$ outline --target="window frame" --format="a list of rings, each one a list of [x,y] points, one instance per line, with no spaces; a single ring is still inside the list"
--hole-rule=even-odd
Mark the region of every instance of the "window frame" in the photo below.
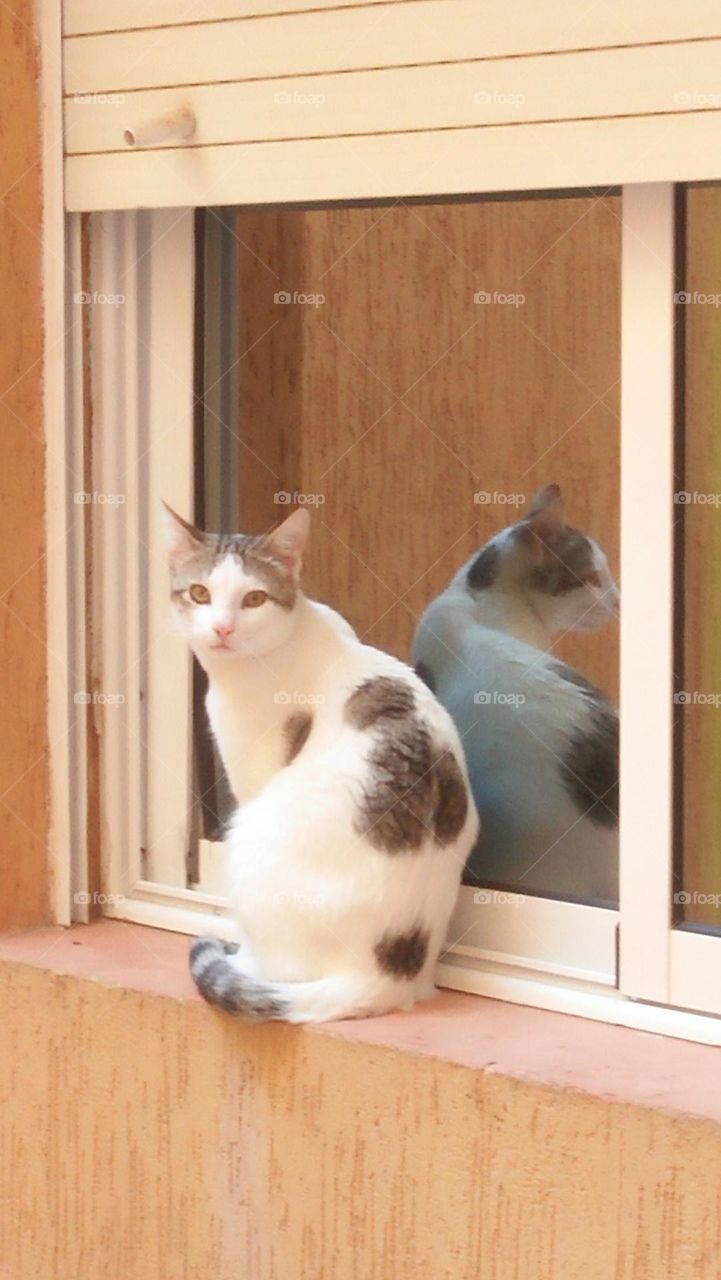
[[[194,932],[215,929],[224,904],[210,895],[199,895],[178,883],[187,852],[190,790],[191,659],[180,646],[145,648],[142,637],[154,624],[158,636],[171,629],[167,603],[167,566],[160,520],[160,499],[186,511],[192,504],[193,344],[193,210],[154,210],[93,215],[90,225],[90,297],[124,299],[120,304],[92,303],[91,328],[93,417],[97,423],[93,453],[94,492],[107,498],[92,509],[97,587],[92,605],[98,659],[93,692],[101,743],[101,801],[104,869],[100,904],[107,915]],[[148,877],[142,851],[152,835],[157,880]],[[141,583],[141,556],[132,554],[135,546],[147,551],[148,582]],[[175,447],[173,426],[180,423],[181,449]],[[151,768],[143,758],[143,744],[149,749]],[[170,906],[178,909],[179,916],[163,915]],[[165,422],[157,436],[151,424]],[[118,697],[122,698],[122,715],[116,715]],[[211,919],[193,923],[208,912]],[[162,759],[162,771],[151,764]]]
[[[721,1045],[721,984],[712,982],[721,960],[721,939],[674,927],[671,908],[673,832],[673,474],[676,403],[674,384],[675,186],[669,182],[623,187],[622,313],[621,572],[624,594],[621,622],[621,736],[620,911],[529,897],[521,905],[490,889],[481,913],[472,899],[480,891],[464,885],[450,935],[458,939],[441,961],[439,983],[461,990]],[[130,719],[100,707],[106,914],[183,932],[224,934],[226,904],[217,894],[149,880],[141,867],[143,821],[167,811],[173,795],[190,794],[190,661],[181,669],[164,651],[154,679],[167,678],[177,711],[172,722],[160,714],[145,688],[138,619],[144,607],[137,558],[131,555],[143,528],[140,473],[133,463],[143,443],[142,395],[151,424],[171,404],[187,427],[182,451],[167,451],[162,494],[158,466],[151,466],[147,500],[151,514],[161,495],[184,512],[191,510],[193,407],[192,208],[92,214],[91,219],[92,288],[103,294],[118,293],[117,279],[128,281],[124,308],[92,308],[94,418],[103,428],[95,431],[94,466],[98,492],[112,492],[119,466],[131,480],[120,520],[92,511],[100,588],[94,607],[99,656],[99,690],[123,691]],[[165,790],[141,759],[145,714],[152,754],[159,743],[180,762],[173,789]],[[165,568],[158,521],[149,520],[145,532],[153,573]],[[188,799],[175,837],[173,874],[178,878],[177,844],[187,840]],[[209,866],[217,847],[204,840],[200,853]],[[653,645],[644,642],[649,616],[656,622]],[[151,349],[162,389],[148,373]],[[648,847],[654,850],[654,872],[648,874]],[[187,730],[178,734],[178,713]],[[653,557],[638,550],[652,545]]]

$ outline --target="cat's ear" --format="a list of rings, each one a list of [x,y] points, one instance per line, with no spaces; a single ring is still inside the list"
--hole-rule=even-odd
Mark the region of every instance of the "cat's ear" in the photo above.
[[[163,502],[162,507],[162,516],[167,548],[171,565],[177,566],[194,554],[204,545],[204,534],[186,521]]]
[[[289,570],[296,579],[299,575],[303,554],[309,536],[310,518],[307,508],[299,507],[294,511],[274,530],[264,537],[263,547]]]
[[[564,512],[564,504],[560,486],[554,483],[546,486],[539,491],[534,498],[528,515],[523,522],[536,537],[545,540],[561,532],[565,525]]]

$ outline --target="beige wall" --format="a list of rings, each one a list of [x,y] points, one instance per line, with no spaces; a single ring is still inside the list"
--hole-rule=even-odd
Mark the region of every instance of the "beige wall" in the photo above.
[[[0,290],[0,432],[3,453],[0,477],[0,669],[3,677],[2,730],[0,737],[0,928],[20,928],[48,918],[47,852],[48,790],[46,715],[46,659],[44,599],[44,455],[42,405],[41,222],[39,118],[37,81],[38,61],[32,29],[34,7],[30,0],[12,0],[0,6],[0,117],[1,121]]]
[[[721,1140],[715,1123],[591,1096],[574,1087],[562,1088],[304,1029],[238,1024],[196,1001],[109,987],[5,961],[0,962],[0,1079],[4,1134],[0,1152],[0,1275],[11,1280],[389,1280],[710,1280],[718,1280],[721,1251]],[[645,1036],[632,1058],[639,1080],[645,1055],[658,1073],[660,1039]],[[540,1067],[545,1049],[531,1043],[543,1014],[528,1010],[528,1053]],[[563,1019],[567,1046],[560,1059],[573,1057],[576,1019]],[[605,1027],[616,1069],[619,1042],[634,1034]],[[137,945],[132,960],[138,971],[155,964],[146,947]],[[679,1083],[671,1067],[659,1087],[659,1100]],[[487,1061],[504,1054],[501,1032],[497,1052],[485,1041]],[[452,1037],[455,1014],[445,1014]]]

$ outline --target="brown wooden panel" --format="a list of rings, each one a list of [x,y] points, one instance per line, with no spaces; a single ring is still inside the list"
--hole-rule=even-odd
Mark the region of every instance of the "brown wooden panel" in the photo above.
[[[321,496],[306,573],[307,590],[343,611],[368,640],[407,658],[416,619],[458,565],[492,533],[515,516],[507,502],[474,502],[475,493],[530,496],[540,485],[556,479],[567,492],[571,519],[599,537],[618,566],[620,197],[588,198],[323,211],[291,216],[304,219],[302,256],[291,279],[278,233],[288,215],[239,215],[238,232],[277,270],[283,289],[324,296],[322,304],[271,302],[279,281],[247,257],[243,267],[244,345],[261,337],[275,308],[280,320],[243,364],[254,372],[252,391],[246,391],[247,429],[265,462],[286,458],[302,493]],[[558,651],[617,696],[617,633],[609,630],[597,636],[566,637]],[[291,444],[278,441],[277,425],[289,400],[300,412]],[[525,296],[522,303],[473,301],[479,293]],[[257,527],[265,525],[267,496]]]
[[[284,508],[276,499],[299,488],[302,386],[302,314],[300,308],[275,302],[275,295],[284,289],[296,290],[302,277],[304,214],[288,213],[238,219],[236,233],[239,237],[239,371],[241,443],[239,489],[240,517],[245,527],[260,531],[274,524]]]
[[[36,49],[32,29],[34,7],[29,0],[14,0],[0,8],[0,114],[3,119],[1,177],[3,200],[0,209],[0,334],[0,428],[4,459],[0,475],[0,661],[4,678],[2,730],[0,737],[0,928],[23,928],[49,918],[47,849],[48,787],[46,713],[46,649],[44,599],[44,475],[42,401],[42,372],[40,152]]]
[[[713,701],[721,698],[721,511],[713,499],[721,503],[721,265],[721,189],[703,188],[687,192],[687,302],[682,313],[686,328],[686,430],[684,491],[692,498],[678,514],[684,525],[684,593],[683,600],[684,668],[683,685],[690,701],[676,712],[683,721],[684,763],[684,825],[683,872],[673,887],[692,895],[684,910],[686,920],[721,927],[721,909],[698,897],[721,893],[721,808],[718,779],[721,772],[721,707]]]

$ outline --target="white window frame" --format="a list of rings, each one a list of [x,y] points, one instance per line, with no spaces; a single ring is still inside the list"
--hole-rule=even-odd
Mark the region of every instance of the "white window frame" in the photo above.
[[[167,603],[168,575],[161,523],[161,498],[185,513],[192,506],[194,274],[194,212],[174,209],[93,215],[90,233],[93,368],[92,376],[93,416],[98,425],[94,443],[94,492],[105,500],[94,505],[94,543],[98,584],[93,605],[99,664],[94,691],[101,748],[101,796],[104,860],[102,904],[108,915],[182,931],[223,933],[224,899],[184,888],[191,778],[191,665],[186,646],[173,636]],[[144,847],[152,848],[152,866],[144,866]],[[141,583],[141,564],[148,566],[145,582]]]
[[[528,896],[520,900],[488,890],[481,910],[475,900],[479,890],[463,886],[449,936],[456,941],[440,963],[439,982],[453,988],[721,1045],[721,1008],[721,938],[674,928],[671,915],[673,710],[672,689],[673,630],[674,254],[674,186],[668,183],[627,185],[623,191],[622,334],[622,535],[620,908],[616,911]],[[191,704],[189,659],[174,637],[145,657],[139,620],[147,609],[156,629],[166,608],[166,569],[157,514],[161,496],[185,514],[191,512],[193,411],[193,209],[93,214],[91,221],[92,288],[100,295],[125,294],[125,304],[93,306],[93,415],[96,423],[95,472],[98,493],[115,493],[122,473],[126,501],[118,512],[98,507],[94,514],[99,586],[95,622],[101,660],[97,689],[126,697],[122,715],[101,704],[103,832],[108,915],[190,933],[226,933],[225,902],[217,893],[183,888],[190,786]],[[218,846],[201,841],[202,880],[213,886]],[[153,880],[142,870],[143,831],[150,831],[156,853]],[[139,544],[148,547],[149,600],[141,589]],[[147,767],[140,747],[146,736],[151,750]],[[648,619],[654,619],[653,644],[648,642]],[[172,721],[161,709],[173,705]]]

